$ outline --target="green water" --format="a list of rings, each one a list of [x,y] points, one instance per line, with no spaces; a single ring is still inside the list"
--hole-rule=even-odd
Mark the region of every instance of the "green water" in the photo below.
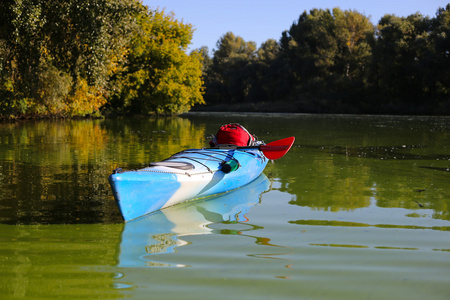
[[[211,114],[194,114],[180,118],[52,121],[28,121],[13,123],[0,123],[0,299],[338,299],[448,299],[450,292],[450,117],[416,117]],[[138,168],[187,148],[204,147],[221,123],[238,122],[267,142],[290,136],[296,136],[295,145],[286,156],[269,164],[261,178],[251,186],[216,197],[175,206],[126,224],[122,223],[107,181],[108,174],[117,167]]]

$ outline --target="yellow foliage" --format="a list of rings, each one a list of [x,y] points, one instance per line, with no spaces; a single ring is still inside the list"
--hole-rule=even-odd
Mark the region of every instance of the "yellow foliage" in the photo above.
[[[135,71],[127,75],[126,86],[121,97],[125,106],[129,105],[131,109],[140,112],[155,112],[159,114],[176,114],[188,111],[195,103],[203,103],[203,89],[201,55],[194,51],[190,56],[186,52],[192,36],[192,28],[190,24],[184,24],[176,20],[173,14],[164,15],[164,11],[152,11],[145,15],[140,15],[138,19],[141,31],[136,33],[130,50],[129,57],[131,68]]]
[[[66,98],[64,111],[71,116],[84,115],[98,111],[99,108],[106,103],[106,99],[104,96],[104,91],[97,87],[88,85],[85,79],[79,79],[74,92]]]

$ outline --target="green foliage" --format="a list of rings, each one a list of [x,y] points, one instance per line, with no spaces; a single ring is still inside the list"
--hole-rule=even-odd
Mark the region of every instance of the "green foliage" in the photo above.
[[[214,59],[217,65],[223,64],[233,60],[252,60],[255,56],[256,44],[253,42],[245,42],[241,36],[235,36],[232,32],[228,32],[218,40],[217,45],[218,49],[214,52]]]
[[[259,60],[263,62],[269,63],[274,60],[276,59],[279,54],[280,50],[280,48],[276,40],[272,39],[269,39],[261,45],[261,46],[256,52],[258,59]]]
[[[350,80],[356,77],[360,78],[364,76],[371,56],[371,50],[370,45],[373,44],[374,29],[372,24],[367,17],[355,11],[343,11],[335,7],[333,14],[335,18],[336,28],[336,37],[339,47],[339,52],[336,60],[338,63],[338,68],[344,76]]]
[[[72,77],[67,73],[62,72],[52,65],[48,65],[45,69],[40,72],[39,77],[39,88],[38,86],[39,93],[36,97],[37,103],[34,109],[37,114],[58,114],[67,109],[64,99],[68,99],[72,86]]]
[[[378,84],[382,89],[399,98],[404,95],[411,100],[420,99],[424,82],[423,73],[423,68],[425,63],[427,48],[429,48],[427,39],[430,23],[429,19],[423,18],[419,13],[406,18],[402,18],[391,15],[385,15],[381,20],[378,27],[379,33],[379,38],[374,50],[374,59],[377,63],[377,69],[380,74]]]
[[[206,73],[205,84],[208,92],[205,96],[207,103],[220,103],[224,102],[231,103],[238,103],[247,101],[251,94],[252,85],[254,80],[254,62],[256,58],[256,43],[244,41],[242,37],[236,36],[232,33],[228,31],[217,43],[217,50],[215,50],[211,66]]]
[[[187,111],[193,104],[202,102],[201,59],[199,53],[185,54],[192,37],[191,26],[176,21],[173,15],[165,16],[163,12],[150,11],[137,0],[70,0],[66,1],[34,0],[6,0],[0,3],[0,71],[0,115],[4,117],[54,115],[74,116],[96,113],[102,107],[143,112],[176,113]]]
[[[197,51],[201,56],[202,64],[202,73],[204,74],[208,68],[212,65],[212,59],[209,54],[209,50],[207,46],[204,46],[199,49],[193,51]],[[191,53],[192,55],[192,52]]]
[[[427,71],[426,77],[427,79],[427,85],[432,96],[443,100],[438,104],[445,105],[448,111],[450,108],[450,48],[450,4],[447,4],[446,8],[440,8],[437,13],[431,24],[431,32],[429,36],[431,48],[428,53],[431,57],[429,59],[431,66]]]
[[[431,113],[442,113],[449,112],[450,68],[449,60],[450,5],[446,7],[439,9],[435,18],[431,19],[424,17],[419,13],[402,18],[391,15],[385,15],[380,21],[378,27],[378,39],[373,51],[373,56],[376,63],[376,84],[384,94],[388,96],[389,102],[385,103],[393,112],[401,112],[407,107],[411,110],[419,112],[424,111]]]
[[[137,113],[177,114],[188,111],[196,104],[204,103],[203,96],[209,105],[234,104],[249,107],[256,103],[266,107],[271,103],[288,103],[289,111],[355,113],[450,113],[450,5],[438,9],[435,18],[425,17],[418,13],[404,18],[386,14],[375,27],[366,16],[355,11],[338,9],[315,9],[301,14],[296,22],[282,34],[279,41],[267,40],[258,49],[255,43],[228,32],[219,39],[211,58],[206,47],[186,54],[193,35],[192,25],[179,22],[173,14],[148,9],[138,0],[3,0],[0,5],[0,114],[2,118],[55,115],[68,116],[116,112]]]
[[[289,111],[307,112],[360,113],[441,114],[450,113],[450,4],[438,10],[435,18],[425,17],[418,13],[406,17],[384,16],[375,27],[367,17],[357,11],[336,9],[331,10],[315,9],[303,12],[289,30],[283,32],[280,41],[268,40],[257,49],[248,45],[255,45],[229,32],[219,39],[211,64],[205,67],[205,101],[211,105],[230,103],[248,107],[250,102],[259,107],[267,107],[266,102],[290,103],[286,106]]]
[[[129,51],[127,68],[122,73],[118,81],[123,84],[119,92],[114,95],[116,107],[135,113],[179,114],[188,111],[195,103],[203,103],[202,93],[201,64],[201,56],[199,52],[195,51],[188,55],[186,51],[192,37],[192,28],[190,24],[184,24],[176,20],[173,14],[166,15],[163,11],[150,11],[145,14],[140,14],[137,20],[139,28],[133,37]]]
[[[295,98],[297,93],[308,93],[317,94],[317,91],[341,93],[354,92],[355,87],[363,85],[362,76],[367,68],[370,61],[370,42],[373,37],[374,29],[368,18],[355,11],[344,11],[337,8],[331,10],[312,10],[309,14],[305,12],[301,15],[297,23],[293,24],[289,31],[284,32],[280,42],[287,69],[286,79],[293,84],[291,97]]]

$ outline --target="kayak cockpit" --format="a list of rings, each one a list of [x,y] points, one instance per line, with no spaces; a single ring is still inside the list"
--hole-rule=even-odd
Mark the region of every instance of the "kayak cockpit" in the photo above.
[[[164,160],[166,161],[153,162],[149,164],[149,167],[166,167],[178,169],[183,170],[191,170],[195,169],[195,166],[193,164],[186,162],[176,161],[172,161]]]

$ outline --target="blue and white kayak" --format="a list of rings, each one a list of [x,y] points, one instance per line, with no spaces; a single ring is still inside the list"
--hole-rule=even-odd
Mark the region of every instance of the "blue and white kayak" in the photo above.
[[[213,195],[236,189],[253,181],[262,173],[269,160],[279,159],[287,153],[295,141],[295,137],[289,137],[266,144],[257,141],[255,146],[238,147],[233,145],[221,145],[217,148],[190,149],[178,153],[163,161],[151,163],[147,168],[131,171],[124,171],[120,168],[113,171],[109,178],[113,193],[124,220],[128,221],[175,204],[194,199]]]
[[[189,200],[217,194],[236,189],[253,181],[262,173],[267,164],[268,159],[258,147],[251,147],[242,149],[236,148],[223,149],[217,148],[191,149],[180,152],[163,161],[152,163],[147,167],[139,170],[127,171],[117,169],[108,177],[116,201],[126,222],[157,210]]]

